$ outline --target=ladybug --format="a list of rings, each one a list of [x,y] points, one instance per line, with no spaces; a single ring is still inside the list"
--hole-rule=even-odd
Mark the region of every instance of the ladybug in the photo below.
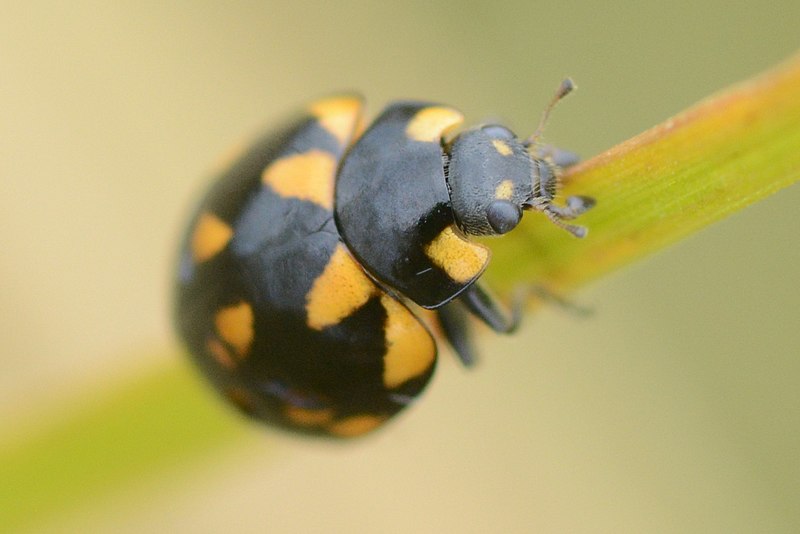
[[[429,325],[440,331],[466,365],[475,360],[467,321],[473,315],[501,334],[514,331],[520,319],[524,294],[508,311],[495,300],[478,280],[489,262],[489,249],[467,237],[501,235],[513,230],[526,210],[538,211],[579,238],[586,229],[566,223],[594,205],[589,197],[569,197],[565,205],[554,205],[559,167],[576,161],[571,155],[539,144],[539,135],[552,106],[573,88],[567,79],[546,109],[537,132],[521,141],[506,127],[493,124],[466,130],[448,140],[445,134],[463,122],[461,113],[448,106],[408,100],[391,104],[364,130],[360,97],[338,96],[314,102],[300,119],[255,141],[219,178],[198,206],[182,246],[177,276],[175,313],[177,328],[197,365],[223,395],[246,413],[269,424],[304,433],[345,437],[360,435],[377,428],[419,396],[433,374],[438,350]]]

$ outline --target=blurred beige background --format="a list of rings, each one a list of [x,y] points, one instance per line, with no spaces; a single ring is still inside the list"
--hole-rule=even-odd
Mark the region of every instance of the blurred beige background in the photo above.
[[[715,1],[664,4],[531,2],[319,2],[147,2],[5,3],[0,21],[0,346],[0,440],[49,418],[61,404],[79,396],[102,400],[104,390],[152,368],[170,365],[179,356],[169,323],[169,273],[184,218],[217,157],[229,145],[318,95],[350,87],[366,94],[372,114],[393,98],[414,97],[445,102],[461,108],[472,122],[500,116],[519,131],[531,131],[544,104],[563,75],[573,76],[581,89],[555,112],[547,137],[588,157],[666,118],[710,93],[769,67],[799,49],[800,3],[791,0],[754,4]],[[799,189],[795,186],[670,249],[573,296],[596,311],[587,321],[545,309],[514,339],[482,339],[484,359],[477,371],[464,372],[444,353],[438,374],[422,402],[373,439],[342,446],[308,443],[252,428],[242,447],[136,488],[123,488],[88,507],[39,526],[46,531],[359,532],[793,532],[800,530],[800,311],[800,248],[797,243]]]

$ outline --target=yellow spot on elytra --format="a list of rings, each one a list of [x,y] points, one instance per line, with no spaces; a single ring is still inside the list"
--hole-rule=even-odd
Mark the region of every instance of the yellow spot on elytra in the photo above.
[[[406,307],[387,295],[382,295],[381,302],[387,315],[384,331],[386,343],[386,352],[384,359],[383,383],[387,388],[392,389],[401,385],[407,381],[424,373],[433,364],[436,352],[434,341],[426,329]]]
[[[303,153],[293,154],[276,160],[265,169],[262,174],[262,181],[280,195],[284,197],[291,197],[313,202],[328,210],[332,210],[335,173],[337,164],[335,157],[330,153],[314,149]]]
[[[367,125],[366,119],[365,119],[362,114],[359,118],[355,127],[351,142],[354,142],[361,137],[362,134],[366,131]]]
[[[217,363],[228,369],[232,369],[235,365],[235,361],[233,357],[224,345],[216,338],[209,338],[206,343],[206,348],[211,354]]]
[[[368,432],[378,427],[386,420],[385,416],[372,415],[368,414],[362,414],[348,417],[337,421],[327,427],[330,433],[342,437],[354,437]]]
[[[218,311],[215,316],[215,323],[216,329],[220,337],[234,348],[239,358],[243,358],[247,356],[253,341],[254,333],[254,317],[251,305],[246,302],[242,302],[232,306],[223,308]]]
[[[425,142],[439,142],[445,131],[458,125],[463,121],[463,115],[459,112],[451,108],[436,106],[424,108],[417,112],[407,125],[406,130],[406,135],[413,140]]]
[[[461,283],[467,283],[479,275],[484,269],[489,259],[489,250],[483,245],[471,242],[459,236],[452,226],[448,226],[430,243],[425,246],[425,252],[432,262],[447,273],[450,278]]]
[[[509,156],[514,152],[509,145],[504,141],[500,139],[493,139],[492,143],[497,152],[504,156]]]
[[[328,132],[332,134],[345,147],[353,137],[361,116],[362,106],[361,99],[351,96],[339,96],[320,100],[310,105],[310,112]]]
[[[350,315],[366,303],[369,298],[376,292],[376,287],[346,249],[344,245],[339,243],[322,273],[315,281],[306,297],[307,325],[313,329],[320,330],[328,326],[334,325]]]
[[[203,262],[210,259],[223,250],[233,235],[233,231],[231,227],[217,216],[209,212],[203,212],[200,216],[197,222],[191,237],[191,248],[193,259],[197,262]]]
[[[333,410],[329,408],[315,409],[302,408],[297,406],[287,405],[284,411],[285,417],[293,423],[300,426],[318,426],[329,423],[333,418]]]
[[[439,316],[437,311],[423,308],[415,308],[415,314],[424,324],[434,337],[435,339],[444,338],[444,333],[441,327]]]
[[[506,179],[501,182],[497,187],[495,191],[495,198],[497,199],[508,200],[512,198],[513,194],[513,183],[510,179]]]

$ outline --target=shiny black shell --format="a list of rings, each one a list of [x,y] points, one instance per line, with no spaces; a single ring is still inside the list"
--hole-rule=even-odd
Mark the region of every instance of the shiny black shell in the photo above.
[[[249,415],[276,426],[307,433],[346,437],[367,433],[381,425],[415,399],[428,383],[436,365],[437,347],[427,325],[433,325],[466,366],[475,362],[476,352],[470,336],[470,320],[475,317],[497,333],[508,334],[517,329],[531,288],[520,288],[508,308],[495,298],[478,281],[489,261],[489,250],[465,236],[502,235],[516,228],[525,210],[537,211],[574,236],[585,237],[587,228],[569,223],[595,205],[590,197],[569,196],[565,205],[555,204],[560,166],[576,162],[569,154],[539,142],[543,121],[531,137],[520,140],[505,126],[484,124],[447,139],[445,133],[462,122],[461,113],[449,107],[423,102],[398,102],[389,106],[364,130],[361,98],[342,95],[314,102],[299,119],[265,136],[232,159],[197,209],[182,246],[176,285],[176,324],[197,365],[222,394]],[[573,82],[564,80],[543,116],[574,87]]]
[[[231,163],[205,196],[192,220],[182,248],[177,280],[175,315],[178,331],[199,367],[219,391],[248,414],[269,423],[304,432],[341,436],[360,435],[377,427],[408,404],[424,388],[435,368],[436,347],[430,332],[387,283],[363,269],[340,234],[333,214],[336,174],[359,148],[350,146],[359,133],[362,106],[359,98],[346,96],[316,101],[302,118],[258,140]],[[371,175],[347,171],[349,188],[357,180],[367,183]],[[398,214],[394,206],[379,205],[377,215],[389,218]],[[417,112],[433,106],[417,105]]]

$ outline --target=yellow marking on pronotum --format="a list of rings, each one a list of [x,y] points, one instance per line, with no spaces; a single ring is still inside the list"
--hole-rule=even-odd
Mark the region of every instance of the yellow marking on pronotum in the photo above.
[[[366,303],[369,298],[376,292],[376,287],[342,244],[338,244],[323,272],[315,281],[306,297],[307,325],[313,329],[320,330],[328,326],[334,325],[350,315]]]
[[[310,409],[289,405],[284,409],[284,414],[287,419],[293,423],[300,426],[319,426],[329,423],[333,418],[333,410],[329,408],[315,409]]]
[[[206,348],[211,354],[217,363],[227,369],[232,369],[235,365],[235,360],[226,347],[217,339],[212,337],[207,340],[206,344]]]
[[[463,122],[463,115],[459,112],[451,108],[436,106],[421,109],[415,114],[406,127],[406,135],[413,140],[425,142],[439,142],[446,130],[454,127]]]
[[[233,235],[233,229],[226,223],[217,216],[209,212],[203,212],[200,216],[193,231],[190,244],[193,258],[196,262],[203,262],[210,259],[223,250]]]
[[[435,265],[444,270],[451,279],[461,283],[467,283],[476,277],[483,271],[489,259],[489,249],[481,244],[470,242],[457,235],[452,225],[445,228],[432,242],[425,246],[425,253]]]
[[[397,301],[387,295],[382,295],[381,301],[387,316],[385,329],[386,351],[384,361],[383,384],[390,389],[396,388],[407,381],[424,373],[433,364],[436,352],[434,341],[428,332],[411,312]]]
[[[220,309],[215,316],[215,325],[219,336],[233,347],[240,359],[247,356],[253,341],[254,333],[254,317],[251,305],[243,301],[238,304]]]
[[[314,149],[303,153],[289,155],[275,161],[262,172],[262,181],[280,195],[284,197],[292,197],[316,203],[325,209],[332,210],[335,172],[337,163],[335,158],[332,154],[319,150]]]
[[[354,135],[356,128],[361,116],[362,102],[359,98],[350,96],[340,96],[319,100],[310,106],[311,113],[329,133],[336,137],[342,146],[346,146]]]
[[[367,414],[348,417],[337,421],[326,427],[330,433],[341,437],[354,437],[368,432],[378,427],[386,420],[386,416],[382,416]]]
[[[501,182],[497,187],[495,191],[495,198],[501,200],[508,200],[512,198],[513,194],[513,183],[510,179],[506,179]]]
[[[504,141],[500,139],[493,139],[492,143],[497,152],[503,156],[507,156],[512,155],[513,151],[509,145]]]

